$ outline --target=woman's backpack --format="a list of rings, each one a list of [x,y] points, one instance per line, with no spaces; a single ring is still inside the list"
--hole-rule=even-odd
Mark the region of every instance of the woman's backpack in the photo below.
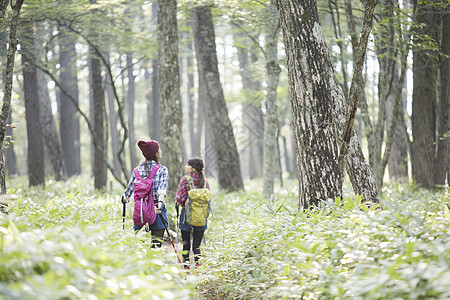
[[[136,178],[134,185],[134,205],[133,220],[135,225],[142,227],[147,224],[149,226],[153,224],[156,218],[155,205],[153,198],[152,188],[153,186],[153,180],[154,176],[160,167],[157,163],[152,169],[148,177],[146,178],[142,178],[139,173],[136,167],[133,172]]]
[[[188,180],[190,187],[187,200],[185,204],[186,214],[186,222],[192,226],[199,226],[197,227],[205,226],[208,218],[211,212],[211,206],[210,208],[211,198],[211,194],[210,190],[204,187],[202,188],[195,188],[193,182],[192,177],[188,175],[186,177]]]

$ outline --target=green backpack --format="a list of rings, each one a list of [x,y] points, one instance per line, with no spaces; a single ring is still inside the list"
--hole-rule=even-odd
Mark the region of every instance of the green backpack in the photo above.
[[[186,177],[188,180],[190,187],[188,194],[188,198],[185,205],[186,213],[186,222],[192,226],[200,227],[206,225],[206,222],[211,212],[210,201],[211,203],[211,192],[206,187],[200,188],[195,188],[193,182],[192,177],[188,175]]]

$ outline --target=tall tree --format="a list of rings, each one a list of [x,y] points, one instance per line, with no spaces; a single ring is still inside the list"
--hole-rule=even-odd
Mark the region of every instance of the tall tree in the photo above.
[[[442,54],[440,58],[440,83],[441,93],[439,125],[439,132],[437,144],[437,152],[434,167],[434,185],[444,185],[449,163],[448,159],[449,154],[450,134],[450,57],[450,14],[448,10],[443,12],[442,23],[441,48]]]
[[[364,80],[360,81],[358,100],[358,104],[362,111],[362,119],[364,123],[368,140],[369,162],[374,172],[377,188],[381,190],[385,170],[391,156],[391,145],[395,145],[394,154],[402,153],[403,157],[398,159],[391,165],[397,164],[398,170],[402,169],[406,170],[407,157],[405,153],[406,141],[402,125],[403,118],[400,104],[402,100],[401,94],[407,67],[407,60],[410,34],[404,34],[396,22],[400,19],[396,14],[396,3],[391,1],[380,1],[380,5],[377,11],[378,21],[376,25],[375,40],[377,58],[380,68],[378,75],[378,113],[376,118],[371,119],[365,92],[365,85]],[[353,60],[356,61],[359,50],[351,1],[345,0],[345,6],[353,53]]]
[[[299,207],[307,208],[327,199],[334,199],[341,196],[337,137],[331,127],[333,123],[333,96],[332,91],[333,75],[325,66],[331,65],[325,42],[322,35],[316,3],[292,0],[286,1],[278,1],[286,52],[289,81],[289,90],[293,117],[294,135],[295,139],[299,180]]]
[[[74,38],[68,34],[65,28],[60,25],[58,39],[59,46],[60,82],[61,86],[66,92],[59,92],[59,113],[60,135],[68,177],[69,176],[77,175],[81,173],[80,133],[80,127],[79,118],[77,112],[77,105],[79,101],[78,85],[76,63],[76,54]]]
[[[198,93],[205,93],[201,98],[206,100],[202,105],[207,122],[206,127],[210,129],[215,163],[217,168],[218,176],[218,180],[220,188],[231,191],[239,190],[243,188],[243,182],[240,167],[239,157],[232,125],[229,116],[223,93],[218,67],[214,28],[210,6],[199,6],[192,9],[191,14],[191,19],[194,36],[194,44],[198,67],[199,81],[199,86],[204,85],[204,89],[200,89]]]
[[[110,133],[111,139],[111,144],[113,164],[113,174],[118,177],[121,178],[119,155],[118,156],[119,146],[119,135],[116,111],[115,104],[115,98],[113,88],[113,84],[111,76],[109,72],[107,72],[106,77],[106,84],[105,86],[108,100],[109,116]],[[110,58],[109,51],[104,54],[105,59],[109,62]]]
[[[9,39],[6,65],[4,69],[4,88],[2,109],[0,119],[0,157],[1,161],[0,166],[0,193],[6,193],[5,172],[5,165],[3,162],[3,144],[4,146],[6,128],[11,109],[10,107],[12,91],[15,55],[19,42],[16,37],[20,12],[23,4],[23,0],[17,0],[12,6],[12,14],[9,32]],[[9,1],[5,0],[2,0],[1,5],[1,19],[3,19]],[[1,20],[0,23],[4,23]]]
[[[276,164],[277,160],[273,158],[277,152],[278,144],[277,134],[279,122],[279,116],[277,106],[277,91],[279,76],[281,70],[278,63],[278,53],[277,49],[279,28],[279,15],[275,5],[275,0],[271,0],[268,7],[269,21],[267,33],[265,36],[266,43],[265,50],[265,58],[267,79],[266,108],[264,131],[264,135],[263,188],[263,196],[269,198],[273,196],[274,190],[274,184]]]
[[[180,92],[179,66],[178,57],[177,5],[175,0],[163,0],[158,2],[157,28],[159,65],[158,66],[158,82],[161,117],[161,145],[163,153],[163,158],[166,165],[171,172],[169,179],[168,190],[173,195],[168,195],[172,199],[177,188],[179,180],[183,174],[183,147],[182,124],[182,108]]]
[[[37,69],[34,63],[36,59],[35,57],[34,38],[34,26],[29,22],[24,22],[23,25],[22,37],[23,43],[21,50],[22,54],[23,78],[27,129],[28,151],[27,159],[29,183],[32,186],[44,184],[45,179],[44,168],[44,149],[40,109],[39,89],[37,73]]]
[[[13,81],[14,67],[14,63],[16,55],[17,45],[20,43],[17,39],[17,31],[19,20],[20,11],[23,4],[23,0],[17,0],[12,6],[12,12],[11,21],[9,29],[9,45],[6,58],[5,75],[2,110],[0,118],[0,154],[2,157],[3,150],[3,146],[5,139],[6,126],[11,112],[11,98]],[[0,176],[1,194],[5,193],[7,191],[3,188],[6,186],[4,176]],[[3,17],[9,1],[2,0],[2,4],[1,19]],[[5,174],[5,166],[2,162],[0,165],[0,174]]]
[[[151,96],[151,114],[148,115],[150,128],[149,133],[153,139],[157,140],[161,140],[161,135],[160,112],[160,105],[158,85],[158,74],[159,72],[158,67],[159,65],[158,58],[154,58],[150,61],[152,61],[152,80],[151,87],[152,85]],[[154,1],[152,4],[152,20],[157,24],[158,8],[158,1]]]
[[[56,180],[59,181],[65,180],[67,176],[66,168],[63,156],[63,152],[59,135],[52,112],[51,101],[47,84],[47,80],[44,72],[40,71],[37,72],[39,88],[39,96],[41,107],[41,112],[42,132],[44,141],[45,149],[49,154]]]
[[[45,148],[44,149],[49,155],[56,181],[66,180],[67,176],[66,166],[64,161],[62,145],[61,144],[60,137],[52,111],[52,107],[48,85],[48,79],[46,74],[41,70],[37,71],[39,90],[39,98],[41,102],[41,114],[42,130]],[[36,41],[36,49],[40,49],[38,55],[48,61],[47,56],[46,47],[43,47],[41,40],[45,38],[44,30],[46,24],[41,24],[39,32]]]
[[[198,110],[202,109],[195,105],[194,91],[195,87],[193,61],[194,57],[193,52],[193,43],[191,39],[189,39],[186,49],[187,52],[185,56],[186,64],[187,81],[186,84],[186,91],[188,107],[189,123],[189,137],[191,149],[191,156],[200,156],[200,143],[194,143],[196,135],[198,134],[198,130],[196,130],[195,122],[196,120],[196,109]]]
[[[346,119],[351,120],[342,108],[344,107],[344,98],[335,78],[327,47],[320,27],[316,2],[303,3],[302,1],[291,0],[277,2],[280,13],[288,64],[289,86],[292,109],[297,158],[297,167],[299,178],[299,207],[308,207],[326,199],[342,196],[337,142],[343,139],[346,126],[341,121]],[[356,193],[364,195],[366,199],[376,201],[378,196],[373,177],[369,168],[364,159],[356,136],[350,128],[347,133],[349,154],[346,158],[345,164]],[[361,43],[361,47],[367,46]],[[333,127],[337,124],[337,130]]]
[[[94,145],[95,143],[93,168],[94,178],[94,185],[96,189],[100,189],[106,187],[107,175],[107,171],[106,164],[104,160],[104,150],[106,149],[105,120],[105,96],[101,66],[101,60],[98,55],[99,55],[93,45],[90,45],[89,59],[90,61],[90,70],[92,79],[92,83],[91,87],[93,99],[94,131]],[[98,37],[93,28],[91,32],[92,41],[97,41]],[[97,0],[90,0],[90,4],[95,4]],[[92,13],[96,12],[95,8]]]
[[[255,47],[249,37],[242,34],[240,28],[244,25],[240,24],[236,29],[234,35],[234,43],[237,49],[238,58],[243,87],[242,92],[244,100],[242,111],[243,129],[247,141],[241,154],[242,170],[248,170],[248,175],[250,179],[262,177],[262,167],[264,165],[259,162],[263,161],[264,137],[264,119],[261,107],[261,84],[255,73],[255,68],[254,66],[257,61],[257,56],[252,51]]]
[[[436,146],[436,84],[437,72],[438,70],[435,51],[428,50],[422,47],[431,41],[437,41],[438,27],[438,22],[436,22],[436,12],[432,6],[425,2],[419,1],[415,1],[415,8],[418,11],[417,16],[417,21],[421,26],[416,33],[414,37],[414,42],[417,47],[414,51],[413,56],[413,91],[412,114],[413,148],[412,169],[413,178],[419,186],[426,188],[433,188],[433,174]]]
[[[133,73],[133,57],[132,53],[127,53],[126,58],[126,63],[128,82],[128,86],[126,100],[127,98],[128,118],[129,139],[130,158],[132,166],[137,166],[138,160],[136,153],[136,142],[134,121],[135,119],[135,77]]]

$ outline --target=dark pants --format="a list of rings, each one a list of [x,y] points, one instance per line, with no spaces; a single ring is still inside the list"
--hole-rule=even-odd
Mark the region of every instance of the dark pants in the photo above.
[[[200,245],[203,238],[204,233],[204,229],[200,231],[193,231],[193,249],[195,262],[198,263],[201,254],[200,249]],[[191,232],[189,231],[185,231],[181,230],[183,243],[183,255],[184,261],[189,261],[189,255],[191,247]]]

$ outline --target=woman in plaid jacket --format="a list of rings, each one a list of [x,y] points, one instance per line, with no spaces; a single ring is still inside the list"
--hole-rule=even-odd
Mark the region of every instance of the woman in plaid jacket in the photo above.
[[[160,165],[160,166],[153,178],[152,196],[155,203],[155,212],[161,215],[161,217],[157,216],[154,223],[150,225],[148,229],[151,230],[153,245],[160,247],[164,233],[165,227],[168,227],[167,209],[164,203],[168,181],[169,172],[166,166]],[[139,141],[138,145],[145,159],[138,167],[139,175],[143,178],[148,177],[152,169],[158,164],[162,156],[162,153],[158,142],[154,140],[147,141]],[[123,194],[122,201],[126,203],[132,195],[134,191],[134,183],[136,178],[133,172],[130,179],[130,180],[126,189]],[[133,227],[136,232],[140,230],[143,227],[136,224]]]
[[[186,222],[185,204],[188,197],[188,193],[190,189],[190,185],[186,176],[183,176],[180,181],[175,199],[178,209],[180,205],[182,207],[179,219],[179,228],[181,229],[183,244],[183,256],[185,263],[185,268],[189,268],[189,255],[191,247],[191,231],[193,231],[193,250],[196,269],[199,265],[199,260],[201,255],[200,246],[204,233],[207,228],[207,224],[200,227],[192,226]],[[200,188],[205,187],[209,190],[209,185],[204,175],[204,165],[203,160],[199,157],[194,157],[189,159],[187,164],[185,166],[185,172],[191,176],[195,188]]]

